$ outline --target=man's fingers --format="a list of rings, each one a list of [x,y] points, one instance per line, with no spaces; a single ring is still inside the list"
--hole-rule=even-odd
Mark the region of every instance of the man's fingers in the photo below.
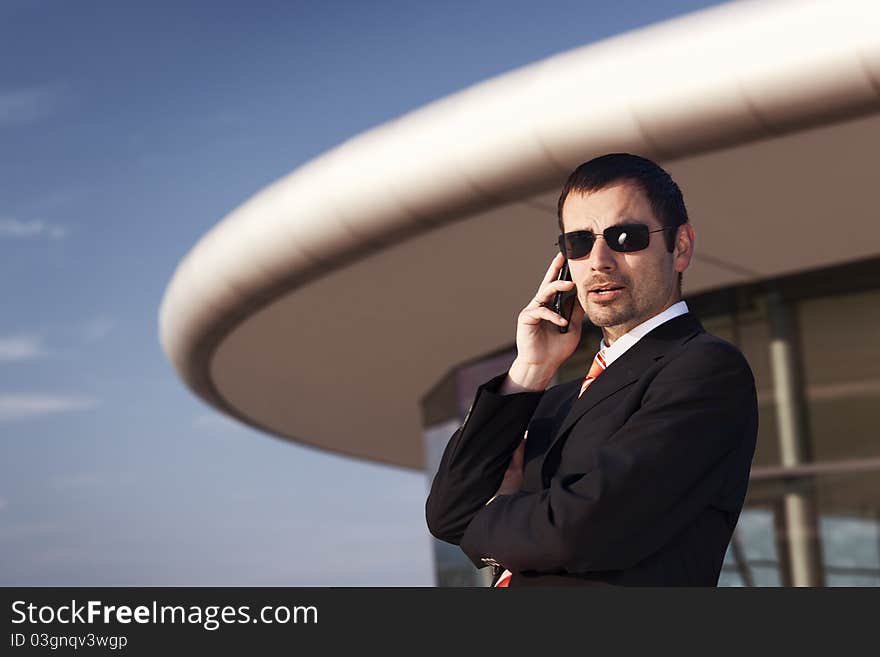
[[[537,291],[539,291],[548,283],[556,279],[563,262],[564,258],[561,252],[558,252],[554,257],[549,268],[548,269],[542,282]]]
[[[574,284],[572,281],[554,280],[543,285],[528,306],[538,307],[544,304],[549,304],[557,292],[566,292],[574,289]]]
[[[541,320],[547,320],[559,325],[565,325],[567,322],[558,314],[548,307],[539,306],[531,309],[522,310],[522,316],[525,320],[525,324],[539,324]]]

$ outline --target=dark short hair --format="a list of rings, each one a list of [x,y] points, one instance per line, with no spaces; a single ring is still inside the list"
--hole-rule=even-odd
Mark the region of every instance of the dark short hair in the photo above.
[[[668,172],[651,160],[637,155],[626,153],[610,153],[592,159],[579,165],[570,175],[562,189],[558,200],[557,211],[560,232],[564,232],[562,210],[566,199],[571,192],[586,193],[602,190],[621,182],[632,182],[638,185],[646,195],[654,215],[664,227],[677,227],[689,221],[685,204],[680,189]],[[676,231],[669,230],[663,232],[666,242],[667,251],[672,252],[674,247]],[[679,272],[679,288],[681,283],[682,276]]]
[[[658,164],[645,157],[628,153],[611,153],[594,158],[578,166],[571,174],[565,182],[556,205],[556,214],[559,219],[559,232],[564,232],[562,221],[562,207],[571,192],[584,194],[605,189],[621,182],[634,182],[641,188],[651,205],[651,210],[663,226],[678,227],[688,222],[687,209],[678,186],[669,174]],[[666,250],[671,253],[675,245],[675,232],[670,230],[663,233],[666,237]]]

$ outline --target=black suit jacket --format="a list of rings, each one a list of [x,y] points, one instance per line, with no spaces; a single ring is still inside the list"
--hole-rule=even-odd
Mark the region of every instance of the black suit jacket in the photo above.
[[[547,585],[717,585],[723,558],[743,505],[756,441],[758,421],[755,381],[746,359],[735,346],[706,332],[693,314],[685,313],[653,329],[615,361],[577,398],[582,378],[541,391],[499,395],[507,371],[481,385],[466,418],[447,445],[426,502],[427,527],[435,537],[459,546],[478,568],[494,565],[496,580],[503,566],[513,571],[510,586]],[[527,430],[522,490],[487,503],[498,489],[510,459]]]

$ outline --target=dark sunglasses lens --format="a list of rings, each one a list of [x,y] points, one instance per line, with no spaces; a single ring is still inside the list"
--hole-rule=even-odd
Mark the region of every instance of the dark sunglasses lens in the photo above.
[[[579,232],[566,234],[559,237],[560,249],[569,259],[577,259],[582,258],[588,255],[596,238],[590,232]]]
[[[630,252],[642,250],[648,247],[650,237],[649,228],[643,225],[630,225],[626,226],[615,226],[608,229],[603,233],[610,249],[620,252]]]

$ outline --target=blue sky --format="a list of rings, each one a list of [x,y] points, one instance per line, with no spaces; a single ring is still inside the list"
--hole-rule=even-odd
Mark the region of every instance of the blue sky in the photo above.
[[[159,301],[178,261],[209,228],[260,188],[357,133],[479,81],[586,43],[716,3],[691,0],[498,2],[103,2],[51,0],[2,0],[0,9],[0,412],[0,585],[427,586],[433,583],[431,544],[424,520],[426,475],[353,460],[274,439],[222,417],[185,389],[160,349],[157,327]]]

